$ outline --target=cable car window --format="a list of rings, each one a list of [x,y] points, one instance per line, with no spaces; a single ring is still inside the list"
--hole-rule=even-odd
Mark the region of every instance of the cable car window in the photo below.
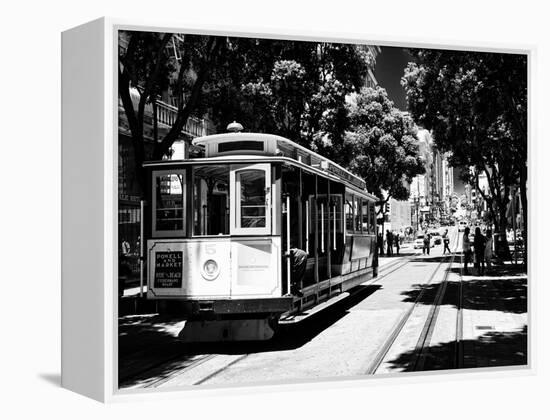
[[[218,153],[222,153],[236,151],[264,151],[264,141],[230,141],[232,142],[222,143],[218,145]]]
[[[362,232],[365,233],[370,233],[370,226],[369,219],[370,215],[369,210],[369,204],[367,200],[361,200],[362,204],[361,209],[362,207],[361,215],[362,223],[361,221],[362,228]]]
[[[370,221],[369,228],[370,226],[369,233],[371,234],[375,234],[376,232],[376,219],[375,208],[375,204],[376,203],[372,202],[369,205],[369,213]]]
[[[299,168],[288,165],[282,165],[282,205],[285,211],[282,223],[282,232],[286,244],[287,223],[289,224],[290,240],[290,244],[291,248],[297,248],[304,249],[302,244],[303,240],[303,236],[301,228],[304,222],[301,220],[302,210],[300,209],[301,203],[301,188],[300,183],[301,177]],[[288,197],[290,208],[286,209],[286,197]]]
[[[361,231],[361,213],[360,200],[358,197],[354,196],[353,202],[354,218],[353,216],[354,224],[353,222],[354,229],[356,233],[360,233]]]
[[[197,236],[208,235],[222,235],[229,234],[229,165],[206,165],[193,167],[193,235]]]
[[[344,212],[345,210],[346,230],[346,231],[351,232],[353,232],[354,223],[353,222],[353,196],[350,194],[346,194],[345,207]]]
[[[315,253],[315,212],[314,214],[315,208],[314,204],[316,193],[316,176],[305,171],[302,171],[302,195],[303,199],[302,208],[302,237],[304,238],[303,249],[312,257]]]
[[[338,233],[342,234],[342,196],[337,194],[331,194],[331,207],[333,227],[332,231]]]
[[[330,234],[329,213],[328,180],[323,177],[317,177],[317,191],[316,214],[316,221],[318,236],[317,247],[319,254],[325,254],[329,248]],[[321,279],[324,279],[327,274],[325,268],[320,270],[319,274]]]
[[[159,237],[183,235],[185,232],[185,174],[183,170],[177,171],[164,171],[154,172],[153,177],[153,214],[153,232],[155,236]]]
[[[239,204],[240,208],[238,226],[240,228],[261,228],[266,227],[266,194],[265,187],[266,183],[265,176],[265,171],[261,170],[244,170],[237,173],[240,189],[238,193],[240,197]]]

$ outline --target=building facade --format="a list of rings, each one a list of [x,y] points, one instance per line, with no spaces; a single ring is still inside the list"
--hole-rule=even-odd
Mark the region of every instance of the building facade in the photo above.
[[[423,158],[425,165],[425,173],[417,176],[413,179],[410,185],[410,197],[409,202],[411,203],[412,225],[417,229],[430,222],[438,221],[452,213],[454,190],[454,170],[449,164],[449,154],[441,152],[434,147],[434,141],[431,132],[419,127],[417,135],[420,156]]]

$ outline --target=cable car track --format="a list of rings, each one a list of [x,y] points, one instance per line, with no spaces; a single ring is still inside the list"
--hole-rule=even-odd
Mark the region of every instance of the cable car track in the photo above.
[[[182,367],[176,368],[167,375],[159,375],[159,372],[169,364],[176,361],[185,355],[185,353],[179,353],[175,355],[157,363],[127,377],[121,382],[126,383],[132,382],[132,379],[141,377],[156,378],[152,380],[145,380],[139,385],[136,381],[136,386],[147,388],[153,388],[161,386],[169,382],[176,377],[192,370],[205,363],[223,355],[221,354],[207,354],[201,355],[191,362]],[[419,251],[415,253],[387,264],[381,269],[377,277],[371,280],[368,284],[373,284],[383,279],[407,265],[413,258],[419,255]],[[232,360],[220,367],[207,374],[203,377],[194,381],[189,385],[198,385],[203,384],[250,356],[253,353],[246,353]],[[394,329],[394,334],[392,334],[392,344],[407,320],[403,318],[402,325]],[[441,266],[445,262],[441,261],[429,279],[428,284],[432,281]],[[407,319],[414,308],[409,309]],[[417,298],[418,301],[422,296],[423,292]],[[123,384],[121,387],[126,388]],[[133,387],[133,384],[128,387]]]
[[[370,283],[374,283],[397,271],[411,261],[412,258],[418,256],[420,252],[416,252],[408,257],[403,258],[391,263],[389,263],[381,267],[381,269],[378,274],[378,276],[373,279]]]
[[[385,359],[405,326],[418,306],[443,264],[448,263],[443,279],[439,285],[435,298],[416,345],[414,355],[413,371],[423,370],[426,356],[426,349],[429,345],[436,323],[440,306],[446,291],[450,269],[453,265],[456,254],[458,248],[460,235],[457,233],[455,250],[450,256],[448,262],[440,261],[437,266],[430,276],[413,303],[403,314],[393,328],[374,358],[369,364],[364,373],[367,375],[374,375]],[[462,325],[457,315],[457,329],[456,342],[459,342],[458,328]],[[457,343],[456,360],[459,358],[458,353],[458,345]]]
[[[185,356],[185,353],[178,352],[178,353],[166,358],[161,361],[157,361],[153,364],[149,364],[146,368],[137,371],[120,379],[121,384],[125,384],[142,377],[153,377],[158,376],[158,372],[165,366]],[[158,387],[168,382],[173,378],[185,372],[187,372],[221,355],[218,354],[204,354],[189,364],[175,370],[169,374],[147,382],[143,387],[147,388]],[[416,253],[409,257],[403,258],[385,265],[382,269],[379,275],[370,282],[372,284],[399,270],[409,262],[412,257],[419,255]],[[241,357],[216,370],[203,378],[192,384],[195,385],[201,384],[216,376],[231,366],[250,355],[246,354]],[[146,353],[155,353],[149,349]],[[141,351],[136,354],[142,354],[146,351]]]
[[[460,369],[464,367],[464,359],[463,336],[463,262],[464,256],[462,253],[460,261],[460,274],[458,291],[457,312],[456,324],[455,347],[455,361],[454,359],[455,368]]]
[[[421,333],[415,349],[415,353],[416,355],[413,370],[416,371],[420,371],[424,370],[427,353],[438,317],[440,308],[447,288],[449,273],[455,258],[456,253],[453,253],[448,267],[445,271],[443,279],[439,287],[433,304],[430,309],[430,311]]]
[[[191,362],[181,367],[174,368],[169,374],[164,375],[160,372],[171,363],[176,361],[184,355],[179,354],[162,361],[152,367],[149,367],[131,376],[124,379],[121,384],[121,388],[131,388],[135,387],[144,388],[155,388],[163,385],[182,374],[190,371],[207,362],[220,357],[222,354],[205,354],[201,355]],[[233,365],[248,357],[251,354],[244,354],[230,361],[212,372],[205,375],[201,378],[188,385],[199,385],[209,380],[218,375]],[[151,380],[149,379],[140,380],[140,377],[155,378]]]

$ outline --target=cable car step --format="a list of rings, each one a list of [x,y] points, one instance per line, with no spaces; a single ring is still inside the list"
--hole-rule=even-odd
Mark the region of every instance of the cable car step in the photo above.
[[[312,316],[342,300],[350,296],[350,292],[344,292],[322,303],[302,312],[294,314],[281,317],[278,322],[280,324],[291,324],[300,322]]]

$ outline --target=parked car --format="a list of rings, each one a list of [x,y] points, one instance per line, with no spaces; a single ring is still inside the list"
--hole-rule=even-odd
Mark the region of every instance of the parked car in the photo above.
[[[437,231],[432,231],[434,232],[430,232],[432,236],[432,238],[434,245],[440,245],[442,242],[441,234]]]

